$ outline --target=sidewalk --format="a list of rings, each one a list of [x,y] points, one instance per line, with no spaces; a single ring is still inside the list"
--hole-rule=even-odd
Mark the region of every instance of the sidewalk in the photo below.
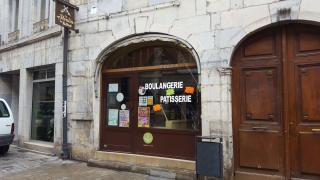
[[[58,158],[30,152],[13,147],[12,146],[8,154],[4,156],[0,156],[0,179],[3,180],[156,180],[165,179],[152,177],[145,175],[138,174],[126,172],[122,172],[106,169],[101,168],[89,167],[83,162],[68,160],[64,161]]]

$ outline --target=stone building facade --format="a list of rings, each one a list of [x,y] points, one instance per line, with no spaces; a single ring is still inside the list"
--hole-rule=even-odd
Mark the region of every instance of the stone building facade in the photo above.
[[[201,124],[198,135],[222,136],[223,140],[224,174],[225,179],[232,179],[237,172],[241,172],[239,176],[259,173],[267,177],[305,177],[302,170],[297,174],[292,173],[290,162],[279,160],[280,165],[276,167],[261,164],[259,159],[245,161],[243,167],[240,160],[235,160],[235,154],[239,153],[239,149],[235,148],[239,135],[234,114],[241,116],[236,110],[238,101],[231,101],[233,90],[232,83],[233,66],[239,66],[232,60],[236,58],[238,49],[251,42],[250,38],[264,31],[274,32],[272,28],[283,27],[292,24],[309,27],[311,23],[315,28],[320,21],[319,1],[313,0],[138,0],[70,0],[70,3],[80,7],[75,16],[77,33],[73,31],[70,34],[68,57],[68,139],[72,158],[92,162],[105,160],[132,163],[161,168],[194,170],[194,161],[141,155],[145,153],[120,153],[101,150],[101,143],[103,104],[103,71],[109,59],[113,60],[117,50],[134,49],[140,45],[146,47],[155,42],[183,49],[191,56],[196,66],[199,90],[201,91]],[[54,21],[55,1],[19,0],[5,0],[1,2],[0,20],[1,24],[0,29],[0,95],[8,100],[16,117],[16,141],[20,146],[56,154],[60,154],[62,138],[62,61],[63,37],[62,28],[56,25]],[[52,116],[51,128],[45,131],[53,131],[53,135],[44,135],[46,140],[41,139],[41,128],[34,128],[34,117],[44,118],[41,115],[43,107],[49,109]],[[43,86],[52,91],[43,93],[50,99],[51,105],[40,105],[46,103],[34,97],[40,92],[35,90],[38,84],[52,82]],[[313,171],[320,169],[317,165],[306,165],[306,177],[320,175]],[[257,52],[268,50],[269,40],[265,41],[266,47],[258,44],[252,46],[258,48]],[[254,148],[243,150],[254,152]],[[235,99],[242,95],[234,95]],[[269,172],[269,166],[274,170]],[[315,147],[320,148],[319,142]],[[33,135],[33,131],[40,136]],[[291,146],[287,144],[280,147]]]

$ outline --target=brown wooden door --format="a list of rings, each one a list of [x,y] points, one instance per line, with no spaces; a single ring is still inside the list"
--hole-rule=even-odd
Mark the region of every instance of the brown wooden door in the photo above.
[[[283,128],[282,105],[283,104],[281,96],[283,87],[282,86],[282,55],[281,32],[278,28],[273,30],[264,32],[247,40],[239,49],[236,53],[233,63],[233,111],[235,154],[236,172],[256,172],[268,174],[275,174],[280,175],[284,173],[284,137]]]
[[[102,88],[102,92],[101,93],[103,101],[101,105],[101,109],[102,117],[100,130],[101,134],[100,147],[103,150],[120,151],[133,152],[134,148],[134,138],[132,135],[136,129],[135,127],[136,121],[134,107],[133,103],[136,101],[132,89],[136,89],[135,85],[133,80],[134,76],[130,74],[125,75],[118,76],[105,75],[109,77],[107,78],[103,77]],[[118,118],[121,109],[129,111],[129,124],[127,125],[121,124]],[[117,100],[117,96],[119,93],[123,93],[123,100],[121,101]],[[115,120],[113,121],[110,119],[115,117],[116,116]],[[125,108],[122,108],[121,106],[125,105]]]
[[[289,68],[288,72],[289,96],[289,118],[288,118],[290,129],[290,141],[291,163],[291,176],[293,177],[311,179],[320,179],[320,28],[313,26],[300,26],[297,25],[293,26],[287,27],[288,61]]]
[[[320,38],[319,29],[309,26],[287,25],[276,28],[270,28],[254,35],[243,42],[236,52],[232,63],[233,69],[232,83],[234,144],[235,168],[237,177],[263,177],[268,178],[272,175],[280,179],[293,177],[300,178],[320,178],[320,158],[319,154],[320,150],[320,77]]]

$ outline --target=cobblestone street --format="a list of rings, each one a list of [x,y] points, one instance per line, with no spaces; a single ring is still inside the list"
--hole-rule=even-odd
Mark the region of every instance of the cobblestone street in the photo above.
[[[99,168],[89,167],[83,162],[71,161],[72,160],[63,161],[56,157],[48,156],[31,152],[11,146],[8,154],[0,157],[0,179],[3,180],[74,180],[115,180],[158,180],[162,178],[151,177],[146,175],[137,174],[126,172],[122,172],[111,170]]]

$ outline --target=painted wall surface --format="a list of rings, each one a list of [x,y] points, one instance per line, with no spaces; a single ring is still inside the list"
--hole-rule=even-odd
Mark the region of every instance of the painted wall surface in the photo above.
[[[151,32],[168,34],[184,40],[192,46],[200,59],[202,103],[202,129],[203,135],[218,135],[224,138],[224,147],[225,169],[228,175],[232,169],[233,148],[232,139],[231,89],[229,64],[234,48],[244,37],[262,27],[285,20],[303,20],[320,22],[320,0],[288,0],[284,1],[276,0],[138,0],[70,0],[81,9],[76,14],[76,28],[79,29],[79,33],[72,32],[70,39],[68,79],[68,92],[69,140],[72,145],[72,154],[74,158],[85,160],[89,158],[99,145],[100,97],[96,97],[95,86],[95,73],[99,56],[107,46],[120,39],[130,35]],[[20,70],[19,119],[29,113],[26,102],[31,100],[21,89],[28,86],[24,81],[27,79],[25,69],[49,64],[56,64],[56,80],[57,88],[56,92],[61,101],[62,69],[62,35],[51,38],[10,50],[5,48],[61,30],[62,29],[53,23],[52,12],[50,12],[49,29],[42,32],[32,33],[32,20],[24,20],[20,22],[22,36],[18,42],[10,43],[5,42],[0,47],[0,73],[16,70]],[[32,6],[31,0],[27,0],[22,3],[21,13],[25,16],[33,17],[27,7]],[[61,128],[61,117],[60,112],[61,102],[57,101],[56,121],[59,125],[55,128]],[[61,142],[61,130],[56,129],[55,143],[58,147]],[[5,37],[9,31],[6,25],[0,27],[0,34]],[[5,11],[1,11],[0,24],[7,24]],[[288,8],[292,11],[288,14],[279,16],[278,10]],[[7,7],[7,1],[0,1],[0,7]],[[24,126],[25,129],[20,132],[28,131],[28,126]],[[96,88],[99,89],[99,81],[97,81]],[[55,4],[50,4],[51,10]]]

